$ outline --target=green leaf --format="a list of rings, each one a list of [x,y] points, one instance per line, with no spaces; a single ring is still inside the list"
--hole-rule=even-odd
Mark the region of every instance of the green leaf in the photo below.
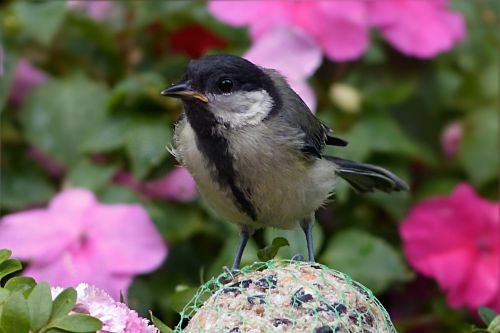
[[[166,147],[171,143],[171,127],[168,123],[155,120],[137,119],[131,121],[127,133],[125,148],[130,159],[134,176],[141,179],[147,174],[150,169],[158,165],[167,155]]]
[[[36,283],[34,279],[30,277],[21,276],[17,276],[12,278],[7,281],[5,285],[5,289],[10,290],[8,291],[14,292],[18,291],[23,293],[26,297],[27,296],[25,292],[30,291],[36,286]]]
[[[2,314],[0,320],[0,325],[5,333],[28,333],[29,329],[30,316],[28,306],[26,300],[21,293],[17,292],[11,294],[7,299],[3,307]]]
[[[289,241],[289,246],[281,248],[277,257],[289,259],[293,257],[294,255],[302,253],[307,258],[307,247],[305,235],[301,228],[297,228],[290,230],[279,229],[273,228],[266,228],[264,231],[264,238],[267,243],[272,243],[272,240],[278,237],[283,237]],[[322,245],[324,236],[321,227],[317,222],[313,226],[314,249],[316,253],[320,250]]]
[[[411,277],[410,273],[401,256],[394,248],[382,239],[362,231],[353,229],[344,231],[338,233],[327,247],[323,255],[321,256],[320,261],[332,268],[342,271],[350,275],[354,279],[368,287],[375,293],[380,293],[390,287],[392,283],[406,281]]]
[[[14,76],[16,65],[16,60],[14,55],[4,49],[4,72],[0,81],[0,114],[5,110],[4,106],[9,98]]]
[[[101,202],[106,203],[136,203],[141,201],[140,196],[135,191],[130,188],[123,185],[110,184],[101,190],[99,197]]]
[[[158,204],[152,203],[146,204],[146,209],[153,220],[160,233],[170,241],[181,241],[187,239],[197,233],[206,231],[208,227],[203,215],[199,210],[195,210],[190,207],[184,207],[168,202],[162,202]]]
[[[68,331],[82,333],[93,332],[101,329],[102,325],[101,321],[91,316],[83,314],[73,314],[61,317],[51,323],[49,327],[52,328],[57,328]]]
[[[175,291],[171,296],[170,303],[171,301],[171,308],[175,311],[179,313],[183,310],[186,304],[195,296],[198,291],[198,288],[193,287],[181,286],[177,286]]]
[[[288,246],[290,245],[287,239],[282,237],[278,237],[273,240],[271,245],[267,246],[264,248],[259,250],[257,253],[259,260],[264,261],[268,261],[274,258],[281,247]]]
[[[170,328],[159,319],[153,315],[154,314],[150,311],[149,311],[152,323],[155,326],[159,329],[161,333],[171,333],[174,331]]]
[[[101,189],[107,185],[111,178],[118,168],[116,165],[100,165],[93,163],[87,159],[83,159],[70,170],[68,175],[67,180],[71,187],[81,187],[89,189],[95,192]]]
[[[21,264],[18,260],[12,259],[8,259],[0,263],[0,280],[7,275],[20,270],[22,269],[22,265]]]
[[[52,312],[50,318],[51,320],[55,320],[60,318],[66,315],[72,310],[76,303],[77,297],[77,291],[73,288],[66,288],[54,299],[53,303]]]
[[[12,255],[12,251],[7,249],[0,249],[0,264],[2,263]]]
[[[398,123],[387,115],[381,114],[372,114],[364,117],[358,122],[347,132],[338,135],[352,144],[344,149],[340,149],[328,146],[325,153],[356,161],[363,161],[367,159],[372,152],[389,153],[396,153],[405,156],[414,157],[426,162],[433,163],[436,159],[432,152],[424,146],[416,143],[410,139],[402,130]]]
[[[89,139],[104,120],[106,115],[106,102],[109,94],[107,88],[91,81],[81,76],[73,76],[62,80],[51,80],[35,89],[25,102],[22,112],[22,123],[26,136],[30,143],[34,145],[63,165],[70,166],[78,161],[83,151],[82,147],[84,142]]]
[[[1,288],[0,286],[0,317],[1,319],[1,314],[2,304],[7,298],[10,294],[10,291],[4,288]]]
[[[479,315],[485,324],[488,325],[492,322],[494,318],[498,315],[493,309],[486,307],[482,306],[484,307],[480,307],[478,311]]]
[[[68,331],[60,329],[54,328],[50,328],[52,329],[49,329],[43,332],[46,333],[67,333]]]
[[[460,146],[458,158],[462,165],[474,184],[480,186],[489,181],[498,179],[499,161],[498,147],[499,117],[498,112],[492,109],[479,110],[470,114],[465,121],[463,137]]]
[[[159,90],[166,86],[165,79],[162,75],[152,72],[143,72],[126,78],[122,81],[116,84],[112,92],[109,105],[112,109],[119,106],[122,103],[128,106],[141,97],[148,97],[148,94],[153,94],[156,98]]]
[[[0,188],[0,196],[3,200],[0,200],[0,206],[8,209],[15,210],[23,208],[29,205],[39,204],[48,201],[55,193],[54,187],[43,173],[33,167],[29,168],[24,166],[18,167],[2,167],[2,171],[0,175],[2,185]]]
[[[49,320],[52,310],[52,300],[51,293],[49,285],[45,282],[39,282],[33,289],[27,300],[30,314],[30,327],[32,331],[36,331],[46,325]]]
[[[491,333],[500,333],[500,315],[497,315],[491,322],[488,326],[487,330]]]
[[[403,77],[382,77],[382,79],[378,73],[374,75],[370,75],[370,82],[366,76],[362,77],[362,86],[366,86],[362,90],[364,93],[364,99],[368,105],[379,105],[385,108],[386,107],[392,104],[396,104],[401,103],[409,98],[415,91],[417,87],[417,81],[415,77],[407,74]]]
[[[124,145],[128,128],[127,121],[124,119],[116,118],[112,118],[107,120],[98,128],[96,132],[83,143],[82,148],[84,151],[97,153],[106,152],[116,149]]]
[[[39,42],[46,45],[51,41],[62,23],[66,13],[67,6],[64,1],[47,1],[37,2],[19,1],[14,4],[13,8],[16,16],[25,32]]]

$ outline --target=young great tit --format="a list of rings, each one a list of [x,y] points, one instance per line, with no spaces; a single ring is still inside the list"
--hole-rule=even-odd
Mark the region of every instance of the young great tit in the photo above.
[[[240,227],[240,240],[232,268],[239,269],[242,254],[248,240],[256,229],[266,227],[290,229],[300,225],[306,236],[309,260],[314,261],[312,230],[315,211],[324,204],[334,190],[336,175],[343,177],[359,194],[380,190],[386,192],[408,190],[408,185],[392,173],[377,166],[345,160],[337,157],[321,155],[326,145],[344,146],[348,143],[332,135],[332,130],[313,115],[307,106],[277,71],[259,67],[249,61],[235,55],[211,55],[190,62],[181,82],[161,91],[162,96],[181,98],[185,113],[175,127],[174,145],[172,152],[178,161],[191,172],[202,196],[218,215]]]

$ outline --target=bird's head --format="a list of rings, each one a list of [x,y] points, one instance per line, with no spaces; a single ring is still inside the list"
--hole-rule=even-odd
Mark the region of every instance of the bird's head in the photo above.
[[[180,82],[162,91],[162,96],[174,97],[182,100],[189,118],[198,117],[205,117],[196,113],[209,112],[217,122],[234,127],[258,124],[272,111],[281,105],[281,99],[272,78],[263,69],[240,57],[231,55],[211,55],[190,62],[186,72]]]

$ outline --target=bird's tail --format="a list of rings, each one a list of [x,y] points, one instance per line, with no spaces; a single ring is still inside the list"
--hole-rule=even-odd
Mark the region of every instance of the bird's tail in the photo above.
[[[360,163],[331,156],[323,156],[328,160],[336,164],[337,168],[336,173],[353,187],[356,192],[361,193],[368,193],[377,190],[388,192],[408,190],[409,186],[402,180],[391,172],[380,167],[369,164]]]

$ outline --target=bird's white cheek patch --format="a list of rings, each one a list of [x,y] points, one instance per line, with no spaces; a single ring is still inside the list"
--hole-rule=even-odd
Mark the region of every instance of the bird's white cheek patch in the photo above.
[[[269,113],[273,106],[273,101],[270,95],[264,90],[258,91],[244,91],[223,95],[210,95],[209,106],[210,111],[219,119],[224,123],[228,124],[232,127],[239,127],[249,125],[255,125],[261,122]]]

